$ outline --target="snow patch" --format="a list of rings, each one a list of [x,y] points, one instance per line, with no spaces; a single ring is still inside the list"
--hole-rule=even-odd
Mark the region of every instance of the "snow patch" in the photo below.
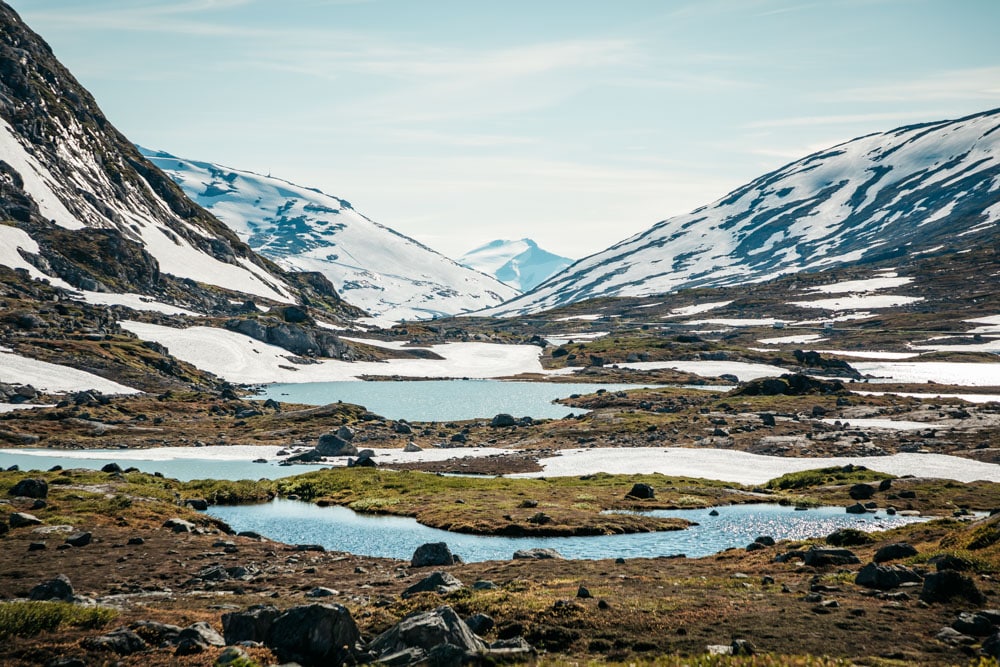
[[[106,394],[131,394],[140,393],[138,390],[77,369],[25,357],[9,352],[0,352],[0,382],[19,384],[29,384],[41,391],[51,393],[60,393],[90,390],[96,390]]]

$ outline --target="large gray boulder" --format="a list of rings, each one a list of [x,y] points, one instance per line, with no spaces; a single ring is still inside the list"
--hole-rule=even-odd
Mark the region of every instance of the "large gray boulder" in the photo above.
[[[450,550],[446,542],[438,542],[436,543],[426,543],[418,547],[415,551],[411,559],[411,567],[446,566],[456,563],[456,557]]]
[[[274,620],[265,643],[276,652],[283,661],[299,661],[307,664],[338,665],[349,661],[354,654],[360,638],[360,633],[349,611],[340,604],[314,604],[291,608]]]
[[[945,602],[955,598],[963,599],[976,604],[981,604],[985,601],[985,597],[970,577],[966,576],[955,570],[944,570],[927,575],[925,579],[919,598],[925,602]]]
[[[455,611],[450,606],[443,606],[431,611],[417,612],[406,617],[397,624],[373,640],[369,647],[374,654],[381,657],[415,649],[428,653],[440,646],[447,644],[458,648],[464,653],[476,653],[485,651],[487,647],[468,627]]]
[[[35,516],[31,514],[19,512],[10,513],[9,520],[9,524],[11,528],[18,528],[36,525],[40,525],[43,522]]]
[[[171,518],[164,522],[163,527],[168,528],[176,533],[189,533],[194,532],[196,528],[195,524],[186,520],[178,518]]]
[[[358,452],[357,448],[348,441],[333,433],[321,435],[315,450],[319,455],[326,457],[336,457],[357,456]]]
[[[107,634],[86,639],[82,642],[85,647],[94,650],[102,650],[111,651],[123,656],[145,650],[150,647],[138,634],[127,628],[121,627]]]
[[[38,498],[43,499],[47,497],[48,489],[48,485],[46,481],[42,479],[27,478],[20,481],[9,491],[10,495],[18,497]]]
[[[68,577],[63,574],[59,574],[54,578],[46,582],[39,584],[31,589],[28,597],[32,600],[39,600],[44,601],[53,599],[71,602],[74,597],[74,590]]]
[[[532,549],[518,550],[513,553],[513,559],[520,560],[529,560],[562,559],[563,557],[559,552],[554,549],[548,548],[530,548]]]
[[[918,583],[922,581],[922,577],[911,569],[900,566],[888,566],[869,563],[858,572],[855,579],[855,584],[869,588],[881,590],[890,590],[899,586],[904,583]]]
[[[855,553],[847,549],[837,548],[826,548],[813,546],[804,553],[804,564],[808,566],[814,566],[843,565],[860,563],[860,560]]]
[[[449,573],[440,571],[432,574],[406,589],[402,593],[402,598],[408,598],[423,592],[434,592],[443,595],[459,590],[465,587],[461,581]]]
[[[244,641],[264,643],[274,622],[282,613],[276,607],[269,605],[255,605],[247,610],[223,614],[222,621],[224,638],[227,645],[232,645]]]
[[[917,549],[911,545],[906,543],[894,543],[882,547],[877,551],[873,558],[874,562],[878,563],[916,556],[918,553]]]

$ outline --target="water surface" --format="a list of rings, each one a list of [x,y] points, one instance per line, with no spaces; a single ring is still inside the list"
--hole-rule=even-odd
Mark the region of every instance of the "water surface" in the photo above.
[[[444,542],[467,562],[510,559],[515,550],[539,547],[554,548],[567,558],[588,559],[651,557],[685,554],[691,557],[705,556],[732,547],[744,547],[759,535],[768,535],[777,539],[801,539],[824,536],[841,527],[852,527],[868,531],[882,530],[926,519],[915,517],[847,514],[843,507],[825,507],[796,512],[795,508],[769,504],[736,505],[717,508],[719,516],[710,516],[710,509],[655,511],[654,516],[679,517],[701,524],[685,530],[608,536],[524,538],[466,535],[427,527],[410,518],[358,514],[344,507],[319,507],[309,503],[280,499],[267,503],[255,505],[209,507],[208,513],[225,521],[237,531],[250,530],[285,543],[321,544],[328,549],[362,555],[409,560],[418,546],[427,542]]]
[[[351,381],[265,385],[259,398],[315,405],[324,405],[340,401],[364,406],[370,411],[389,419],[436,422],[488,418],[504,413],[519,417],[529,416],[536,419],[565,417],[569,412],[578,414],[586,411],[552,403],[557,399],[576,394],[589,394],[604,389],[611,392],[642,388],[650,385],[573,383],[551,383],[480,380],[439,380],[435,381]]]

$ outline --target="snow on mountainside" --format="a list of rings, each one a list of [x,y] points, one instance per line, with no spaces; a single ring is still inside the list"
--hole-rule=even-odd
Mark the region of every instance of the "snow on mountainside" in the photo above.
[[[861,137],[793,162],[732,192],[711,205],[664,221],[610,248],[579,261],[533,291],[488,312],[493,315],[530,313],[599,296],[647,296],[685,288],[722,286],[762,281],[783,274],[921,253],[959,251],[997,240],[1000,225],[1000,108],[960,119],[925,123]]]
[[[41,274],[65,281],[74,287],[99,291],[156,288],[162,273],[288,304],[297,300],[296,291],[282,271],[260,259],[217,221],[183,197],[178,189],[139,155],[132,145],[108,122],[91,96],[54,57],[49,47],[6,5],[0,2],[0,219],[14,222],[32,241],[21,245]]]
[[[359,214],[344,200],[276,178],[177,157],[166,153],[139,149],[178,184],[186,194],[223,221],[256,251],[289,269],[319,271],[330,279],[345,300],[374,314],[393,319],[423,319],[492,307],[516,295],[516,291],[492,278],[462,266],[415,241]]]
[[[495,240],[466,253],[457,260],[460,264],[495,277],[506,284],[522,292],[532,289],[571,264],[574,260],[559,256],[542,249],[532,240],[527,238],[518,240]]]

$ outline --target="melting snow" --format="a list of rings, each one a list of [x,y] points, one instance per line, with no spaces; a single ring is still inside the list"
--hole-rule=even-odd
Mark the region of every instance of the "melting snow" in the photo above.
[[[922,301],[923,297],[910,297],[898,295],[852,295],[850,296],[810,301],[797,301],[786,304],[806,308],[819,308],[836,311],[847,310],[888,308],[905,305]]]
[[[712,302],[676,308],[671,310],[669,314],[664,316],[664,318],[680,316],[689,316],[698,314],[727,306],[732,303],[732,300],[728,301]]]
[[[827,354],[865,359],[901,360],[918,357],[920,353],[906,353],[898,352],[876,351],[838,350],[823,350],[817,349],[815,351],[821,354]]]
[[[873,376],[879,380],[904,383],[922,383],[926,382],[964,386],[1000,386],[1000,363],[920,362],[856,362],[851,365],[863,374]]]
[[[440,378],[466,377],[480,379],[501,377],[523,373],[541,373],[540,348],[533,345],[505,345],[486,343],[449,343],[426,348],[442,356],[442,360],[420,359],[396,359],[383,362],[349,362],[330,360],[302,364],[293,362],[294,355],[285,350],[231,331],[202,326],[179,329],[125,320],[120,325],[144,340],[155,341],[167,347],[172,355],[232,382],[251,384],[342,381],[359,379],[365,375]]]
[[[907,277],[897,277],[893,274],[880,277],[862,280],[847,281],[826,285],[807,288],[807,291],[831,294],[858,293],[865,293],[902,286],[913,282],[913,278]]]
[[[638,370],[650,370],[671,369],[691,373],[705,377],[718,377],[724,374],[730,374],[736,376],[742,382],[748,381],[764,377],[773,377],[788,373],[788,370],[773,365],[728,361],[659,361],[615,364],[620,367]]]
[[[758,342],[767,345],[793,344],[817,342],[825,340],[820,334],[801,334],[797,335],[792,335],[781,337],[758,339]]]
[[[73,392],[87,390],[95,390],[108,394],[130,394],[139,393],[137,390],[87,372],[64,366],[25,357],[9,352],[0,352],[0,382],[19,384],[29,384],[42,391],[53,393]]]
[[[860,429],[910,430],[930,429],[939,428],[948,428],[948,425],[932,423],[903,420],[879,419],[875,418],[839,419],[826,418],[821,420],[822,422],[833,425],[839,422],[848,424],[852,427]]]
[[[203,316],[203,314],[183,308],[160,302],[143,295],[128,293],[110,293],[81,291],[82,299],[88,303],[102,305],[116,305],[125,306],[140,311],[158,312],[169,315]]]

